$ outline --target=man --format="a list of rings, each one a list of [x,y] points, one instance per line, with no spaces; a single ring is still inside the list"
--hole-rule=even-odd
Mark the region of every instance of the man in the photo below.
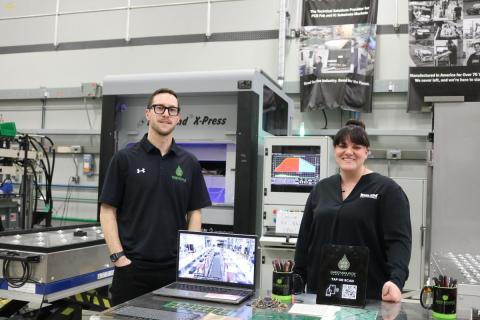
[[[449,62],[450,66],[455,66],[457,63],[457,47],[454,42],[450,39],[447,42],[447,48],[449,52]]]
[[[480,66],[480,42],[478,42],[474,44],[474,46],[475,52],[471,54],[467,62],[467,66]]]
[[[121,150],[114,155],[108,169],[100,199],[101,205],[100,220],[115,269],[111,289],[113,306],[126,301],[176,281],[177,230],[183,229],[201,231],[201,208],[211,205],[211,203],[198,160],[190,153],[177,146],[173,138],[173,132],[180,119],[180,109],[177,94],[169,89],[159,89],[151,95],[145,113],[148,125],[148,131],[141,141],[131,148]]]
[[[461,19],[462,11],[462,6],[460,6],[458,0],[454,9],[455,22]]]

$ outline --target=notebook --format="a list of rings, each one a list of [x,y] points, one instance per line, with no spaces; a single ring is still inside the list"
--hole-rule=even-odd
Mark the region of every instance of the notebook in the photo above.
[[[210,301],[232,304],[239,304],[252,295],[255,289],[256,267],[255,256],[256,258],[257,239],[256,235],[245,235],[222,233],[179,231],[178,238],[177,273],[177,281],[154,291],[153,294],[163,296]]]

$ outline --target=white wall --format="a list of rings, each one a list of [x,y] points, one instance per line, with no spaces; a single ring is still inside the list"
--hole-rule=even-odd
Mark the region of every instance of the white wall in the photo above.
[[[234,69],[257,67],[262,69],[275,79],[277,75],[278,40],[267,40],[210,42],[123,47],[117,48],[40,52],[0,55],[0,69],[10,75],[0,79],[0,89],[32,88],[42,86],[73,86],[83,82],[101,82],[106,74]],[[205,34],[207,28],[205,3],[187,5],[163,6],[158,8],[136,9],[131,11],[129,34],[130,38],[198,34]],[[210,31],[214,33],[271,30],[278,29],[279,0],[226,0],[222,2],[212,2]],[[85,41],[117,39],[126,39],[126,14],[125,10],[107,12],[59,15],[57,43]],[[0,36],[0,47],[54,43],[55,16],[0,21],[0,30],[9,30]],[[378,35],[378,52],[375,76],[377,80],[390,79],[406,79],[408,75],[408,35]],[[0,20],[26,15],[55,13],[55,0],[37,1],[18,0],[9,2],[0,13]],[[126,5],[127,1],[84,1],[60,0],[60,12],[68,13],[77,10],[83,10],[121,7]],[[297,69],[297,55],[299,39],[287,39],[286,68],[286,81],[298,82]],[[396,24],[394,1],[388,0],[379,0],[378,24]],[[297,0],[289,0],[289,9],[291,19],[290,28],[298,28]],[[398,23],[408,23],[407,0],[399,0]],[[173,1],[133,1],[131,5],[172,3]]]
[[[85,82],[101,83],[105,76],[113,74],[261,68],[274,79],[278,76],[278,39],[260,40],[199,42],[175,44],[132,46],[77,50],[37,51],[35,45],[53,44],[56,40],[60,45],[71,42],[122,39],[127,37],[126,20],[126,0],[90,0],[86,1],[60,0],[57,39],[55,36],[55,0],[12,0],[0,2],[0,49],[32,46],[32,52],[0,54],[0,90],[48,87],[76,87]],[[164,5],[157,8],[131,9],[129,34],[131,38],[204,34],[207,30],[207,2],[192,4],[179,0],[131,0],[132,6],[159,4]],[[431,114],[406,114],[406,94],[375,94],[372,113],[360,115],[371,132],[390,130],[398,132],[400,136],[372,135],[372,148],[422,150],[425,146],[425,137],[410,136],[413,130],[430,130]],[[260,31],[278,29],[279,0],[212,0],[210,29],[212,33]],[[63,129],[100,130],[101,105],[99,101],[87,100],[89,120],[83,100],[65,99],[47,101],[45,129]],[[408,34],[383,35],[377,37],[377,57],[375,80],[406,80],[408,76],[409,57],[408,52]],[[0,100],[0,112],[6,121],[15,121],[20,129],[41,129],[41,101]],[[400,161],[388,163],[381,160],[372,160],[369,165],[375,170],[394,176],[424,178],[426,173],[423,161]],[[394,0],[379,0],[378,24],[408,23],[407,0],[399,0],[398,19],[395,15]],[[286,46],[285,80],[293,87],[298,83],[297,64],[298,38],[288,38]],[[294,131],[303,121],[308,132],[314,132],[324,126],[323,112],[300,113],[298,94],[294,92],[295,106]],[[66,184],[76,169],[70,154],[58,157],[58,164],[53,183]],[[58,135],[53,137],[58,145],[80,144],[94,149],[99,147],[99,135],[74,136],[70,135]],[[329,129],[339,128],[351,115],[347,112],[327,110]],[[70,212],[71,216],[89,219],[96,219],[96,204],[84,204]],[[298,0],[289,0],[288,4],[291,21],[290,28],[298,28]],[[73,197],[94,199],[97,193],[79,188]],[[97,184],[97,176],[88,178],[81,175],[81,187]],[[74,11],[115,8],[120,10],[92,13],[68,14]],[[15,17],[42,14],[50,15],[36,18],[9,19]],[[65,197],[65,189],[59,187],[57,197]]]

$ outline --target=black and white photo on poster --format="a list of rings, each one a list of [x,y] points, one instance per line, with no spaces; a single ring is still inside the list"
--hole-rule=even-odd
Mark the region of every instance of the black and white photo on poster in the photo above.
[[[339,107],[348,110],[370,112],[371,108],[371,102],[376,44],[376,26],[370,9],[376,13],[376,1],[358,0],[349,0],[345,1],[304,1],[304,23],[317,23],[313,25],[304,25],[301,29],[300,36],[299,71],[301,86],[301,111],[317,110],[326,108],[330,109]],[[372,23],[368,23],[368,19],[373,19]],[[340,24],[339,21],[348,23]]]
[[[459,95],[465,97],[466,101],[476,101],[478,94],[468,91],[480,85],[478,76],[480,64],[480,0],[430,0],[428,1],[409,1],[409,51],[411,60],[410,75],[409,102],[408,111],[420,111],[423,104],[423,97],[435,95]],[[455,72],[439,71],[439,68],[452,68]]]

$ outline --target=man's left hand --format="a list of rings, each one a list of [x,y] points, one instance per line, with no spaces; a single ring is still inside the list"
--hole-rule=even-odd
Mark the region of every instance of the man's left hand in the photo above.
[[[399,288],[393,282],[389,281],[387,281],[384,285],[382,291],[382,299],[383,301],[392,302],[400,302],[401,300],[401,292]]]

